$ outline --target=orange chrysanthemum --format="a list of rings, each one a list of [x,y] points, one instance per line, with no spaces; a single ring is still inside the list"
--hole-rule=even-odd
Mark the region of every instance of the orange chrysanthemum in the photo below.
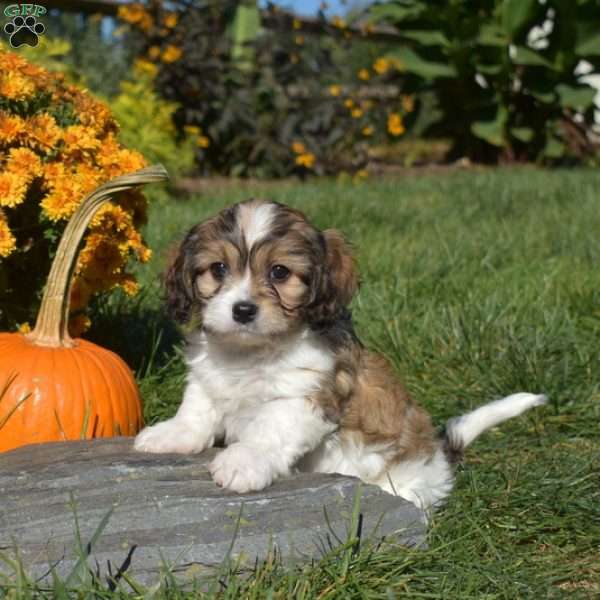
[[[12,253],[16,247],[16,240],[9,228],[5,213],[0,208],[0,258],[6,257]]]
[[[33,82],[18,71],[12,71],[8,70],[1,74],[0,75],[0,97],[4,97],[8,99],[22,101],[32,96],[35,91],[35,86]]]
[[[6,165],[7,170],[28,181],[42,174],[41,163],[40,158],[31,150],[27,148],[10,148]]]
[[[63,226],[58,224],[71,216],[86,194],[113,177],[137,170],[147,164],[138,152],[125,149],[116,138],[118,127],[107,106],[86,91],[66,83],[63,75],[49,72],[28,62],[21,57],[0,48],[0,93],[11,100],[7,108],[0,110],[0,206],[19,211],[26,197],[30,209],[37,205],[44,218],[40,220],[53,240],[59,236]],[[83,311],[93,294],[120,286],[130,295],[137,291],[136,278],[125,270],[130,256],[142,261],[148,260],[151,253],[145,245],[138,229],[146,220],[147,201],[139,190],[132,190],[119,196],[119,205],[109,205],[94,217],[80,256],[71,292],[71,308],[75,315],[69,324],[78,331],[83,331],[90,323]],[[0,207],[0,259],[5,258],[15,250],[17,241],[9,227],[6,213]],[[138,27],[148,26],[148,15],[138,7],[136,21]],[[28,253],[22,260],[30,260],[40,253]],[[46,271],[49,265],[40,264],[31,266]],[[29,102],[30,97],[36,98],[38,103]],[[35,238],[27,244],[37,244]]]
[[[65,150],[70,153],[73,152],[92,152],[100,147],[101,143],[93,134],[93,131],[82,125],[72,125],[67,127],[63,134],[63,139],[65,146]]]
[[[29,142],[31,146],[46,151],[52,149],[62,137],[61,131],[53,117],[47,113],[41,113],[30,118],[27,122],[27,130],[29,134]]]
[[[3,142],[8,144],[16,141],[18,137],[22,135],[26,130],[26,124],[22,117],[10,115],[6,112],[0,111],[0,144]]]
[[[0,206],[11,207],[15,207],[23,202],[27,189],[28,182],[27,179],[14,173],[7,171],[0,173]]]

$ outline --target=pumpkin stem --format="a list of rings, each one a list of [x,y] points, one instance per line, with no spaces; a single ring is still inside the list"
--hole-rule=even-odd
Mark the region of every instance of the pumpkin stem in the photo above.
[[[71,347],[75,344],[68,332],[68,324],[71,282],[80,243],[89,223],[100,207],[117,193],[140,185],[168,179],[168,175],[163,165],[153,165],[130,174],[114,178],[86,196],[70,219],[61,237],[50,271],[34,329],[25,337],[35,345],[58,347]]]

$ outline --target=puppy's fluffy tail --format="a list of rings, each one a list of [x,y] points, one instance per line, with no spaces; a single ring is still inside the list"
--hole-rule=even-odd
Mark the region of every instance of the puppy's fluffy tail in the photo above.
[[[517,393],[489,403],[461,416],[450,419],[446,424],[444,442],[444,451],[450,463],[456,463],[462,460],[464,449],[486,430],[508,419],[519,415],[531,408],[547,403],[547,396],[527,393]]]

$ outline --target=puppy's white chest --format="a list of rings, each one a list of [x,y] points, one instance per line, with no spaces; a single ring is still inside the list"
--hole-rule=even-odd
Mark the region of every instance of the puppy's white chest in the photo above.
[[[307,334],[299,337],[295,342],[269,352],[250,349],[246,354],[228,355],[222,348],[214,347],[205,339],[197,346],[198,352],[189,356],[190,377],[197,381],[224,414],[230,414],[257,406],[275,400],[302,398],[307,396],[318,389],[324,376],[334,367],[334,355],[318,340]]]

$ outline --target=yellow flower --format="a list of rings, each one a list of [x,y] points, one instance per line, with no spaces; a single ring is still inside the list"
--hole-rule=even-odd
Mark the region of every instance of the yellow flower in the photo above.
[[[142,245],[138,245],[135,249],[136,250],[137,258],[141,261],[139,262],[145,263],[149,261],[152,256],[152,250],[147,247]]]
[[[153,63],[149,61],[141,59],[137,59],[134,64],[134,69],[139,72],[147,74],[151,77],[155,77],[158,71],[158,67]]]
[[[377,72],[378,74],[382,75],[386,73],[390,68],[391,64],[389,60],[380,56],[373,65],[373,70]]]
[[[197,138],[196,142],[199,147],[203,148],[207,148],[210,144],[210,140],[207,136],[201,135]]]
[[[362,107],[364,111],[366,111],[370,110],[373,106],[373,101],[368,99],[366,100],[361,101],[361,109]]]
[[[13,116],[0,110],[0,144],[13,142],[26,131],[26,124],[24,120],[17,116]]]
[[[14,207],[23,202],[27,189],[28,183],[28,179],[8,171],[0,173],[0,206]]]
[[[152,27],[153,23],[152,17],[147,13],[143,5],[139,3],[133,3],[125,6],[121,5],[118,10],[118,17],[122,20],[138,27],[143,31],[147,31]]]
[[[361,68],[358,72],[358,78],[362,80],[366,81],[370,79],[370,74],[367,68]]]
[[[122,148],[118,152],[116,156],[116,163],[119,168],[119,175],[124,174],[131,173],[146,166],[146,162],[142,155],[138,152]]]
[[[401,115],[397,113],[392,113],[388,116],[387,127],[388,131],[391,135],[396,136],[400,136],[405,132],[405,128],[403,123]]]
[[[19,324],[17,328],[20,333],[25,334],[30,333],[31,331],[31,327],[29,323],[28,322],[24,322],[20,324]]]
[[[99,148],[101,143],[88,128],[80,125],[72,125],[67,127],[63,135],[63,139],[65,144],[65,148],[67,152],[90,152]]]
[[[296,35],[298,36],[295,36],[295,41],[296,45],[303,45],[304,43],[304,37],[300,35]]]
[[[294,30],[298,30],[301,28],[302,24],[300,20],[296,18],[294,18],[292,22],[292,26]]]
[[[127,295],[131,296],[135,296],[139,291],[139,284],[133,276],[129,275],[125,276],[120,280],[119,285],[124,291]]]
[[[102,229],[105,231],[111,231],[116,232],[130,230],[132,226],[132,220],[131,215],[120,206],[108,203],[96,212],[90,223],[90,227],[97,229]]]
[[[366,125],[362,130],[362,132],[363,136],[368,137],[372,136],[374,132],[374,128],[370,125]]]
[[[161,50],[159,46],[154,45],[150,47],[149,46],[148,53],[147,51],[148,56],[151,60],[155,60],[158,59],[161,53]]]
[[[363,181],[368,178],[368,171],[364,169],[360,169],[354,174],[353,181],[354,183],[358,183],[361,181]]]
[[[414,97],[413,96],[403,95],[401,99],[403,110],[407,113],[413,112],[415,103],[414,101]]]
[[[177,25],[178,21],[178,17],[176,13],[170,13],[165,16],[163,20],[163,24],[168,28],[172,29],[173,28]]]
[[[162,54],[161,59],[164,63],[171,63],[175,62],[180,59],[183,53],[181,49],[173,45],[168,45],[165,49]]]
[[[20,147],[22,148],[11,148],[8,155],[8,159],[6,165],[7,170],[15,174],[20,177],[29,181],[35,177],[40,175],[41,166],[41,162],[38,156],[29,149]]]
[[[344,29],[347,27],[346,21],[342,18],[338,16],[334,16],[331,22],[332,25],[337,28]]]
[[[334,84],[329,86],[328,90],[330,95],[336,97],[340,96],[342,89],[340,85]]]
[[[0,97],[4,97],[10,100],[15,100],[22,101],[32,96],[35,91],[35,85],[31,80],[23,76],[20,72],[7,70],[5,73],[0,75]]]
[[[65,178],[60,180],[55,180],[51,191],[42,200],[40,204],[44,212],[50,220],[55,222],[61,220],[69,218],[74,212],[83,196],[81,188],[71,176],[65,176]]]
[[[316,158],[314,154],[308,152],[306,153],[300,154],[296,157],[295,162],[297,165],[302,166],[308,169],[312,168],[315,162]]]
[[[16,240],[9,228],[5,214],[0,208],[0,258],[4,258],[10,255],[16,247]]]
[[[344,106],[349,109],[353,108],[355,103],[354,102],[353,100],[349,98],[344,101]]]
[[[47,113],[41,113],[30,118],[27,122],[27,129],[29,134],[29,143],[35,147],[48,151],[55,147],[62,136],[61,131],[53,117]]]
[[[183,128],[184,132],[188,135],[196,136],[201,134],[201,130],[202,132],[201,128],[195,125],[185,125]]]
[[[358,108],[354,108],[351,112],[351,116],[356,119],[360,118],[363,116],[363,112],[362,109]]]
[[[302,142],[298,141],[294,141],[292,144],[292,149],[294,153],[298,154],[302,154],[306,152],[306,150],[305,146]]]

